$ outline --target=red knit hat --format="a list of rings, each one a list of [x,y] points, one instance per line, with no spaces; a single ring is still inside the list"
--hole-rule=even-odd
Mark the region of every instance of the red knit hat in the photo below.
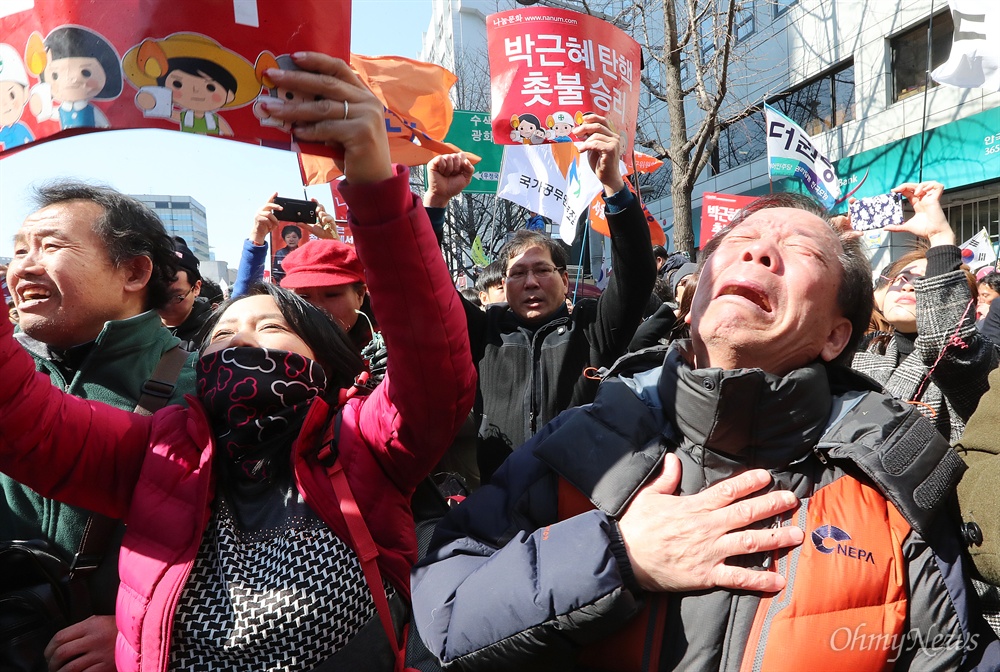
[[[353,246],[336,240],[316,239],[302,245],[288,254],[281,263],[285,276],[280,282],[281,287],[291,289],[332,286],[366,282],[363,267]]]

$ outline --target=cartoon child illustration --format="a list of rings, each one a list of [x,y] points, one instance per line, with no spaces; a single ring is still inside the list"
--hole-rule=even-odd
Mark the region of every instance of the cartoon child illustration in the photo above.
[[[555,142],[570,142],[574,141],[572,134],[573,128],[582,122],[583,115],[578,112],[576,119],[568,112],[559,111],[547,117],[546,124],[549,130],[545,133],[547,138]]]
[[[0,44],[0,151],[17,147],[31,142],[35,139],[27,126],[19,121],[28,99],[28,80],[27,73],[17,51],[10,44]]]
[[[29,103],[31,111],[39,121],[59,121],[62,129],[77,128],[109,128],[110,124],[104,113],[90,102],[95,100],[106,101],[116,99],[121,94],[123,79],[118,53],[106,38],[84,27],[65,25],[52,30],[43,42],[40,33],[32,33],[26,46],[25,61],[29,69],[41,82],[32,88]]]
[[[525,144],[531,144],[535,145],[544,143],[546,139],[546,135],[539,120],[535,115],[530,114],[516,115],[512,115],[511,122],[512,131],[510,135],[511,140]]]
[[[291,132],[291,123],[272,117],[267,111],[264,104],[282,104],[286,102],[303,102],[303,96],[293,91],[275,86],[264,73],[268,68],[277,68],[288,71],[300,69],[295,63],[291,56],[286,54],[275,57],[268,51],[263,51],[258,58],[255,67],[258,81],[265,90],[257,99],[253,107],[254,115],[259,119],[262,126],[270,126],[279,128],[287,132]],[[322,100],[322,96],[316,95],[313,100]]]
[[[168,118],[179,124],[181,131],[199,134],[233,136],[233,131],[228,122],[217,113],[221,110],[244,106],[256,97],[260,89],[252,63],[204,35],[192,33],[176,33],[162,39],[147,39],[127,52],[123,60],[124,75],[139,89],[134,103],[147,117]]]

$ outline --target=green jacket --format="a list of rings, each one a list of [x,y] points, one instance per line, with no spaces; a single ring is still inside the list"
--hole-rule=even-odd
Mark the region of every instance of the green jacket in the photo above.
[[[958,492],[963,518],[967,524],[975,523],[981,530],[981,543],[971,545],[969,551],[980,573],[991,584],[1000,586],[1000,439],[997,434],[1000,429],[1000,369],[994,369],[989,376],[990,388],[982,397],[975,412],[969,420],[960,441],[955,448],[965,460],[969,468],[959,485]]]
[[[69,380],[55,363],[48,347],[20,332],[15,336],[35,360],[37,370],[48,375],[53,384],[78,397],[100,401],[122,409],[133,410],[141,394],[141,387],[151,375],[163,354],[179,343],[162,324],[156,311],[148,311],[132,318],[108,322]],[[0,491],[4,495],[0,505],[0,540],[44,539],[56,545],[69,561],[79,547],[85,522],[90,515],[87,511],[48,499],[0,473]],[[121,525],[100,569],[90,576],[90,585],[96,614],[113,614],[118,582],[118,547],[124,529]],[[181,373],[169,403],[183,403],[183,395],[195,392],[195,356],[193,353]]]

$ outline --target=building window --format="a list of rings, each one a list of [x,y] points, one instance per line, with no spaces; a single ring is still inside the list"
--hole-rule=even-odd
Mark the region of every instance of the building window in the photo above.
[[[784,14],[792,6],[798,1],[796,0],[774,0],[773,5],[773,17],[777,18]]]
[[[168,209],[170,206],[169,202],[165,202],[158,201],[154,202],[154,208],[161,209]]]
[[[755,32],[755,11],[754,0],[744,0],[740,8],[737,9],[735,20],[735,36],[737,42],[742,42]]]
[[[768,103],[792,119],[811,136],[825,132],[855,118],[854,86],[854,62],[848,64],[801,85]],[[766,156],[765,121],[762,108],[741,120],[725,123],[720,133],[719,142],[713,155],[712,167],[717,174]]]
[[[190,202],[174,202],[171,206],[175,209],[190,209]]]
[[[917,26],[890,39],[893,103],[923,91],[927,82],[932,87],[937,86],[936,82],[927,75],[928,22],[924,21]],[[935,16],[931,22],[931,70],[945,62],[949,56],[954,28],[951,12],[945,11]]]
[[[716,36],[715,32],[716,18],[714,11],[710,10],[704,17],[698,25],[698,30],[700,38],[700,46],[703,62],[707,62],[715,52],[716,48]]]
[[[845,66],[798,86],[786,94],[769,103],[789,117],[811,136],[827,131],[855,119],[854,72],[854,65],[852,60]]]

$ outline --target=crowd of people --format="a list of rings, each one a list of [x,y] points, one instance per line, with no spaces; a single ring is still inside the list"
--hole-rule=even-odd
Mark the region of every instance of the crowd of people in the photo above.
[[[965,266],[940,202],[945,186],[934,182],[898,185],[915,214],[889,231],[911,234],[919,245],[895,261],[873,286],[871,265],[851,228],[805,196],[775,193],[752,202],[692,260],[651,245],[641,205],[620,171],[621,140],[601,115],[586,115],[573,131],[603,187],[614,272],[600,298],[570,301],[567,248],[540,231],[517,231],[469,290],[457,291],[439,248],[448,203],[468,186],[475,168],[462,153],[433,158],[422,198],[410,192],[408,168],[391,164],[381,104],[343,60],[300,52],[293,70],[268,70],[276,85],[303,95],[267,111],[305,141],[329,144],[342,168],[354,245],[338,240],[321,205],[315,226],[288,225],[273,195],[252,222],[230,297],[202,277],[195,254],[138,201],[105,187],[62,181],[38,190],[37,208],[16,232],[7,278],[10,318],[0,324],[0,549],[28,541],[66,563],[73,599],[85,599],[64,618],[0,632],[0,653],[25,670],[679,670],[1000,670],[1000,373],[1000,274],[975,277]],[[269,283],[263,281],[270,235],[284,241]],[[0,624],[17,617],[4,594],[19,588],[0,587]]]

